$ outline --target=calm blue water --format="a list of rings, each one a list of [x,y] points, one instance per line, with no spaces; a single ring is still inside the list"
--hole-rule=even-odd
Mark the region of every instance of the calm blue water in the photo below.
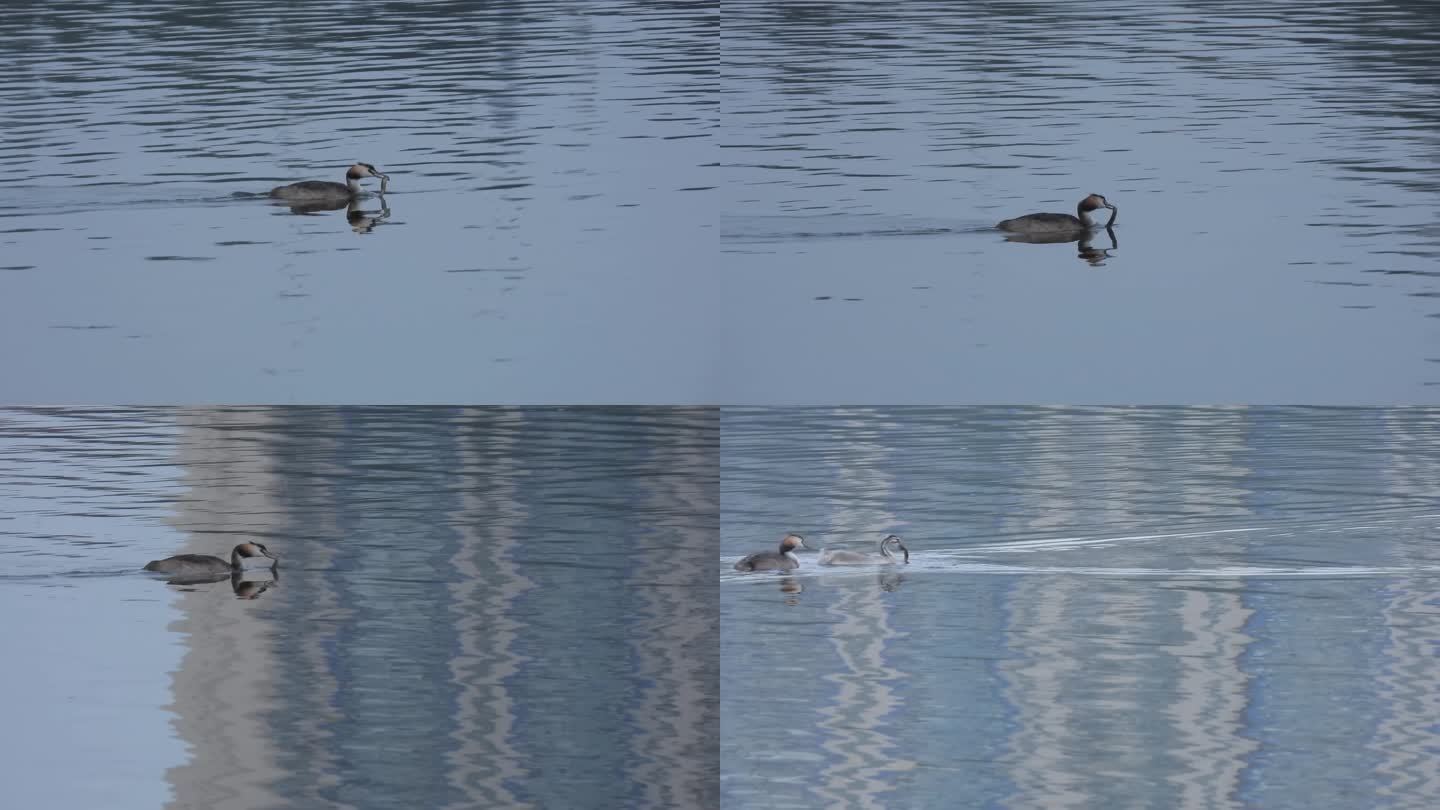
[[[334,1],[277,8],[249,0],[65,2],[15,8],[0,22],[10,79],[0,91],[8,181],[0,205],[0,337],[30,350],[4,354],[5,402],[908,403],[1430,403],[1437,394],[1437,160],[1428,135],[1440,121],[1435,7],[1412,3],[1231,3],[986,4],[726,3],[567,2],[393,5]],[[234,196],[305,178],[337,179],[352,160],[374,162],[394,178],[385,201],[365,200],[353,221],[342,211],[307,214]],[[1120,206],[1118,227],[1089,244],[1012,244],[991,228],[999,219],[1035,211],[1067,211],[1093,190]]]
[[[0,672],[0,710],[13,728],[0,744],[0,770],[9,806],[56,808],[659,808],[716,806],[718,713],[715,553],[717,442],[715,412],[672,409],[248,409],[0,410],[0,607],[11,619],[0,626],[7,664]],[[276,576],[175,586],[138,570],[146,561],[179,553],[224,553],[242,538],[258,538],[281,558]]]
[[[724,318],[719,386],[729,404],[1158,403],[1435,403],[1440,381],[1440,274],[1440,160],[1431,137],[1440,120],[1440,6],[1425,3],[1191,2],[1022,3],[783,3],[738,0],[724,4],[722,41]],[[1039,211],[1069,212],[1092,190],[1119,207],[1115,241],[1101,232],[1092,244],[1011,244],[992,228],[999,220]]]
[[[721,797],[725,808],[1173,807],[1198,808],[1429,808],[1440,785],[1434,763],[1440,634],[1440,410],[1215,409],[728,409],[722,414],[721,639]],[[734,573],[729,566],[744,553],[771,547],[784,531],[800,532],[813,546],[870,550],[886,532],[902,535],[913,556],[908,567],[821,568],[809,552],[793,575]]]
[[[0,205],[0,339],[28,350],[0,355],[4,403],[59,402],[581,403],[710,401],[708,289],[715,271],[714,153],[717,7],[637,0],[396,4],[334,0],[279,5],[248,0],[65,0],[12,6],[0,20],[0,57],[8,74],[0,90],[0,142],[7,161]],[[267,200],[235,198],[305,178],[338,181],[354,160],[373,163],[392,177],[385,200],[366,199],[353,222],[343,210],[298,215]]]

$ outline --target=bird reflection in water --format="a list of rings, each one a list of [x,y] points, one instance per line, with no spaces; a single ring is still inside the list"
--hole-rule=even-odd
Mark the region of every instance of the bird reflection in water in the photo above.
[[[783,577],[780,581],[779,591],[785,595],[785,604],[794,606],[799,604],[799,594],[803,593],[804,587],[802,583],[791,577]]]
[[[784,595],[784,603],[791,606],[798,605],[800,601],[799,597],[805,590],[804,585],[798,580],[792,577],[781,577],[779,584],[779,592]],[[885,572],[877,575],[876,581],[882,591],[891,592],[898,590],[905,581],[905,575],[897,572]]]
[[[377,225],[390,217],[391,213],[386,199],[382,194],[375,197],[380,206],[379,210],[366,210],[361,207],[361,199],[315,201],[288,205],[290,213],[300,215],[311,215],[344,209],[347,221],[354,232],[358,234],[370,233]]]
[[[194,592],[202,589],[197,586],[216,583],[228,580],[236,597],[242,599],[251,600],[256,599],[272,587],[278,586],[279,572],[277,567],[266,569],[254,569],[222,573],[182,575],[163,580],[164,584],[177,586],[179,590]]]
[[[1085,231],[1050,233],[1008,233],[1005,241],[1035,244],[1054,244],[1070,242],[1078,242],[1078,258],[1094,266],[1103,266],[1111,251],[1118,249],[1118,241],[1113,228],[1107,227],[1104,230],[1112,244],[1107,248],[1097,248],[1093,246],[1095,231]]]
[[[391,212],[383,196],[380,196],[379,201],[381,207],[379,211],[368,211],[360,209],[358,201],[352,201],[347,208],[347,219],[353,231],[358,234],[368,234],[379,224],[389,217]]]
[[[892,592],[898,590],[901,585],[905,580],[905,575],[894,572],[877,574],[877,582],[882,590],[888,592]]]
[[[231,583],[234,594],[238,599],[255,600],[272,587],[278,586],[278,572],[272,578],[263,580],[252,579],[244,580],[232,575]]]

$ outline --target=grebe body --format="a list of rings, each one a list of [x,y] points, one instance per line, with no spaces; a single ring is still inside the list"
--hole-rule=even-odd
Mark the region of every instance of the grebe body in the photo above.
[[[768,570],[792,570],[800,567],[800,562],[794,551],[798,549],[810,550],[802,537],[796,534],[787,534],[781,539],[778,551],[766,551],[750,554],[738,561],[734,566],[734,570],[745,572]]]
[[[908,549],[897,535],[889,535],[880,541],[879,557],[861,552],[838,550],[822,550],[818,562],[821,565],[880,564],[908,564],[909,560]],[[903,561],[895,557],[894,549],[898,549],[903,555]]]
[[[271,197],[300,202],[319,202],[338,201],[343,202],[359,196],[362,190],[359,181],[365,178],[373,177],[381,179],[380,193],[384,195],[388,182],[388,175],[383,174],[372,164],[357,162],[347,169],[345,184],[326,181],[303,181],[273,188],[270,193]]]
[[[264,545],[257,542],[248,542],[234,546],[229,563],[220,557],[209,555],[185,554],[149,562],[142,570],[164,573],[188,575],[225,574],[242,571],[246,566],[247,561],[259,560],[263,564],[273,566],[276,558]]]
[[[996,227],[1001,230],[1017,233],[1036,234],[1055,234],[1087,232],[1098,225],[1088,217],[1090,212],[1107,207],[1113,213],[1103,227],[1109,228],[1114,225],[1119,211],[1101,195],[1092,193],[1078,203],[1076,215],[1053,213],[1035,213],[999,222]]]

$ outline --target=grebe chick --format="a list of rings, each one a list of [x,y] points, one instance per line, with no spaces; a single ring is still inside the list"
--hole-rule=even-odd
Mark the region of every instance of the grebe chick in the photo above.
[[[795,549],[814,550],[805,544],[803,537],[796,534],[787,534],[781,539],[778,551],[768,551],[753,553],[739,560],[734,566],[734,570],[748,572],[767,570],[790,570],[800,567],[800,562],[794,553]]]
[[[384,195],[388,181],[388,176],[380,172],[372,164],[357,162],[346,171],[346,184],[324,181],[303,181],[274,188],[270,193],[271,197],[297,201],[319,201],[337,200],[343,202],[361,194],[360,180],[369,177],[377,177],[381,179],[380,193]]]
[[[1081,200],[1077,206],[1077,216],[1053,213],[1036,213],[1002,221],[997,224],[998,229],[1012,232],[1035,233],[1085,232],[1097,226],[1089,217],[1089,212],[1102,208],[1108,208],[1113,212],[1104,227],[1108,228],[1114,225],[1119,211],[1101,195],[1092,193]]]
[[[880,555],[879,559],[871,555],[859,552],[822,550],[818,562],[822,565],[871,564],[895,564],[897,560],[891,547],[901,550],[904,556],[901,564],[908,564],[909,553],[907,548],[897,535],[889,535],[880,541],[879,551]]]
[[[228,564],[224,559],[210,555],[184,554],[149,562],[142,570],[173,574],[197,575],[210,574],[226,574],[243,570],[246,559],[267,558],[272,561],[279,560],[274,555],[270,554],[264,545],[257,542],[247,542],[235,546]],[[274,562],[264,563],[273,566]]]

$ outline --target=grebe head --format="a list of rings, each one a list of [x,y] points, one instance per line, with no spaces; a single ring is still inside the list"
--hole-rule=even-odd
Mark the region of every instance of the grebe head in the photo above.
[[[804,538],[799,535],[791,533],[786,535],[781,541],[780,548],[782,553],[792,552],[797,549],[813,550],[809,546],[805,544]]]
[[[375,177],[384,180],[388,180],[388,176],[378,171],[378,169],[371,164],[361,162],[357,162],[348,169],[346,175],[347,179],[357,180],[369,177]]]
[[[263,544],[251,541],[235,546],[232,552],[232,566],[239,567],[244,566],[244,560],[258,558],[268,558],[272,560],[278,560]]]
[[[1114,206],[1108,203],[1103,195],[1091,193],[1081,201],[1080,208],[1085,211],[1092,211],[1101,208],[1106,208],[1114,210]]]
[[[881,542],[882,553],[888,552],[893,555],[893,549],[898,548],[903,554],[904,563],[908,565],[909,556],[908,549],[903,542],[898,536],[892,534],[884,538]]]

